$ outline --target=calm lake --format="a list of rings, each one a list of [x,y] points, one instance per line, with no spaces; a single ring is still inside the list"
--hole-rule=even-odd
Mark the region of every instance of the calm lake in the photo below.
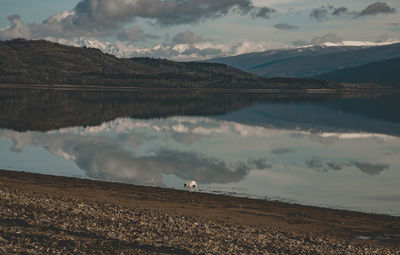
[[[0,169],[6,169],[121,182],[183,189],[183,183],[189,180],[197,181],[201,192],[223,193],[238,196],[278,200],[296,203],[396,215],[400,214],[400,96],[317,96],[244,94],[166,93],[161,94],[137,92],[126,93],[0,89]]]

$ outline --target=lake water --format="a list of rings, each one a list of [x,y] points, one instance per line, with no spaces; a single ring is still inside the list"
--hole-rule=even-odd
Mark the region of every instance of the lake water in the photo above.
[[[0,122],[0,169],[20,170],[33,172],[183,189],[183,183],[189,180],[197,181],[201,191],[284,201],[304,204],[396,215],[400,214],[400,96],[358,97],[343,98],[326,96],[296,97],[291,96],[279,98],[269,95],[248,95],[164,94],[160,95],[137,93],[118,95],[95,94],[91,93],[34,91],[26,92],[8,90],[0,93],[0,105],[5,110]]]

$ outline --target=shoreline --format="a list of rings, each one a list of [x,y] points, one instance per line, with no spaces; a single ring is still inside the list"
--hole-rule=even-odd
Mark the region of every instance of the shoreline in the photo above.
[[[13,215],[20,219],[27,221],[36,214],[20,215],[20,213],[29,210],[31,201],[24,202],[24,210],[20,211],[21,204],[16,202],[19,198],[29,196],[33,202],[44,198],[53,203],[68,203],[88,205],[96,204],[97,211],[102,211],[103,207],[112,210],[121,210],[125,212],[139,212],[150,217],[154,212],[158,218],[154,220],[154,224],[165,226],[165,222],[159,222],[159,214],[165,217],[184,218],[194,224],[215,224],[215,228],[228,227],[227,232],[239,228],[243,231],[232,232],[232,235],[241,235],[248,230],[250,234],[247,238],[252,240],[252,230],[267,236],[271,239],[271,247],[287,241],[300,240],[303,244],[295,245],[296,249],[312,252],[307,239],[311,237],[314,243],[319,243],[312,238],[322,237],[324,241],[319,244],[331,251],[338,252],[341,250],[333,248],[333,243],[366,249],[388,249],[386,253],[400,252],[400,217],[396,216],[382,215],[285,203],[281,202],[228,196],[205,193],[192,192],[163,188],[133,185],[113,182],[107,182],[67,177],[37,174],[16,171],[0,170],[0,187],[2,220],[0,224],[0,242],[13,233],[5,233],[6,229],[11,224],[6,219]],[[170,249],[180,249],[182,254],[199,254],[195,250],[185,249],[185,243],[177,244],[171,241],[163,244],[169,248],[164,251],[158,250],[157,245],[149,249],[155,253],[175,254],[180,252]],[[233,253],[239,253],[247,250],[240,250],[245,247],[250,251],[263,251],[262,243],[255,243],[253,245],[234,248]],[[26,229],[37,228],[43,229],[43,223],[37,226],[32,223],[22,224],[22,231]],[[59,228],[61,223],[49,220],[46,227]],[[5,202],[4,197],[5,193],[13,195],[16,199]],[[279,242],[272,236],[277,233],[285,235]],[[348,247],[344,250],[355,254],[361,250],[353,250]],[[69,215],[69,210],[61,210],[58,214]],[[5,204],[14,202],[18,204],[11,207]],[[270,253],[281,253],[271,248]],[[90,234],[92,230],[86,230],[86,235]],[[66,231],[57,230],[69,236]],[[134,223],[129,230],[137,227]],[[296,250],[288,249],[287,254]],[[145,243],[154,241],[146,239]],[[67,220],[61,224],[69,224]],[[210,230],[215,235],[220,235]],[[72,204],[69,208],[75,208]],[[200,242],[199,247],[204,243]],[[8,216],[3,215],[8,212]],[[193,236],[194,240],[198,237]]]
[[[153,88],[129,86],[115,86],[93,85],[80,85],[58,84],[51,85],[29,84],[0,84],[0,88],[13,89],[28,89],[49,90],[72,91],[102,91],[125,92],[181,92],[220,93],[255,93],[278,94],[294,94],[298,93],[307,94],[337,94],[341,95],[352,94],[361,94],[384,93],[392,94],[400,93],[400,89],[386,87],[380,88],[361,88],[356,84],[349,87],[340,89],[340,88],[335,89],[329,88],[305,88],[293,89],[263,88],[259,89],[253,88],[248,89],[244,88],[227,89],[225,88],[178,88],[180,87],[172,88]]]

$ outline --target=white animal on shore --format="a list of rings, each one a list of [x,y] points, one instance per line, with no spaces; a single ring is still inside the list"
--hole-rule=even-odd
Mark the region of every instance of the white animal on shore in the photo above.
[[[187,183],[184,183],[184,189],[187,191],[191,192],[196,190],[196,192],[198,187],[196,182],[195,181],[191,181]]]

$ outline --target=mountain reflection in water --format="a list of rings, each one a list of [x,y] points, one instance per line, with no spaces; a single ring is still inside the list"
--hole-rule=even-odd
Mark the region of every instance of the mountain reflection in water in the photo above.
[[[400,115],[395,113],[400,107],[400,95],[374,96],[352,96],[305,94],[274,94],[252,93],[203,93],[197,92],[183,93],[122,92],[105,91],[68,91],[23,89],[0,89],[0,108],[3,112],[0,116],[0,128],[6,128],[21,131],[32,130],[45,131],[67,127],[82,126],[93,126],[122,117],[145,119],[163,118],[177,116],[211,116],[251,125],[272,126],[283,128],[294,128],[311,129],[315,132],[327,130],[336,131],[357,131],[390,134],[400,136]]]
[[[94,111],[105,111],[101,118],[122,117],[96,125],[86,126],[101,120],[93,116],[91,121],[76,126],[67,120],[72,116],[68,116],[62,121],[55,121],[56,126],[66,125],[62,128],[51,127],[51,118],[39,114],[52,112],[50,108],[42,109],[44,103],[35,106],[38,111],[33,117],[45,121],[32,128],[26,126],[31,120],[20,121],[20,118],[2,118],[3,128],[0,132],[0,169],[12,169],[141,184],[180,188],[186,180],[196,180],[200,185],[200,189],[207,192],[220,192],[243,196],[294,201],[305,204],[320,205],[400,215],[400,192],[397,181],[400,177],[400,116],[392,116],[386,112],[399,104],[395,96],[372,98],[342,98],[272,99],[265,95],[222,95],[216,96],[204,94],[183,95],[178,101],[179,95],[154,95],[147,99],[145,95],[117,100],[105,99],[101,102],[81,98],[81,106],[72,106],[78,99],[68,98],[64,109],[55,109],[51,116],[64,111],[74,113],[85,106]],[[21,105],[13,110],[18,115],[34,111],[23,105],[21,98]],[[155,100],[155,105],[162,105],[158,112],[146,113],[145,108],[153,109],[150,102]],[[217,105],[213,112],[201,107],[209,103]],[[51,131],[29,131],[19,132],[9,128],[14,125],[17,130],[42,129]],[[81,114],[87,117],[91,112]],[[175,115],[195,115],[173,117]],[[366,104],[366,111],[361,107]],[[166,118],[158,115],[172,116]],[[374,102],[381,104],[374,106]]]

